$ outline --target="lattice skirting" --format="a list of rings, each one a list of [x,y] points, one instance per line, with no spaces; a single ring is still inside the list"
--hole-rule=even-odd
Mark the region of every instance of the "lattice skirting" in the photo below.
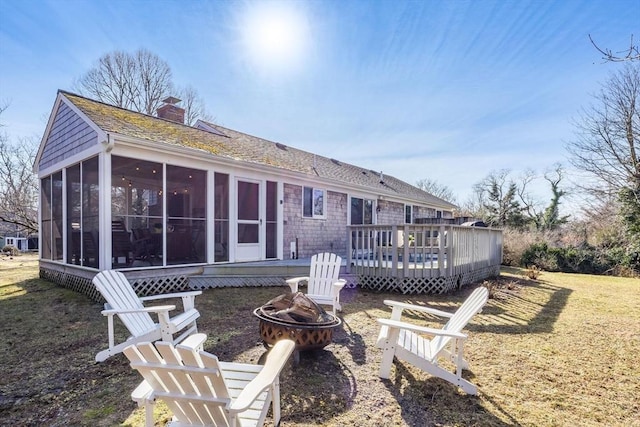
[[[188,276],[182,275],[173,275],[171,276],[162,276],[150,278],[143,278],[129,279],[136,294],[140,296],[156,295],[160,294],[184,291],[191,289]],[[101,295],[95,288],[90,278],[78,276],[68,272],[54,270],[40,267],[40,277],[64,287],[86,295],[91,299],[98,302],[105,302]]]
[[[103,301],[101,294],[96,290],[90,278],[83,277],[66,272],[40,267],[39,272],[40,278],[47,280],[61,286],[86,295],[91,299],[95,301]]]
[[[362,288],[376,291],[387,292],[398,292],[404,294],[440,294],[450,292],[458,289],[463,286],[483,280],[489,277],[499,276],[501,266],[497,265],[455,275],[445,277],[427,278],[405,278],[383,277],[360,275],[358,277],[359,284]]]
[[[291,277],[277,276],[223,276],[195,275],[189,277],[190,289],[198,290],[202,290],[214,288],[229,287],[255,287],[278,286],[286,286],[286,279]],[[357,278],[355,275],[345,275],[341,274],[339,278],[347,280],[346,288],[356,288]]]
[[[191,276],[189,279],[191,289],[198,290],[202,290],[214,288],[229,287],[253,287],[276,286],[286,286],[286,277],[270,276],[240,277],[238,276]]]

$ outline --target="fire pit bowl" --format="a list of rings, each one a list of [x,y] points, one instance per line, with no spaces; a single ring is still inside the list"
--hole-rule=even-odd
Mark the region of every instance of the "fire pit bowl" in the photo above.
[[[341,324],[341,320],[337,317],[324,311],[314,303],[307,304],[308,298],[300,293],[295,294],[286,294],[277,298],[284,299],[285,304],[292,302],[289,309],[278,310],[278,306],[274,307],[273,300],[266,304],[255,309],[253,313],[259,320],[260,335],[266,347],[270,347],[283,337],[290,338],[295,341],[295,347],[296,351],[316,350],[321,349],[332,342],[332,335],[333,329]],[[304,297],[302,310],[305,314],[311,310],[312,314],[306,319],[301,319],[300,316],[295,316],[295,312],[300,312],[300,306],[295,303],[300,301]],[[278,317],[283,311],[293,316]],[[317,315],[312,312],[319,309]]]

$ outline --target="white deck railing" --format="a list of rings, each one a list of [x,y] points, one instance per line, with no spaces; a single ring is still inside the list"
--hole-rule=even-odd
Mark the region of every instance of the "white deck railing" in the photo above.
[[[348,238],[350,250],[348,256],[347,271],[368,276],[404,278],[430,278],[455,276],[500,265],[502,261],[502,230],[497,229],[449,225],[424,225],[408,224],[406,225],[374,225],[348,226]]]

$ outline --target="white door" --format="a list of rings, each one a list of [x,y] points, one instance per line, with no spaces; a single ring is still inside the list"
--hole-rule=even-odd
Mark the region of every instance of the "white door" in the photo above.
[[[262,242],[261,195],[261,185],[259,181],[255,181],[243,179],[237,179],[236,184],[236,210],[237,214],[236,223],[236,246],[235,257],[236,261],[250,261],[261,260],[263,251],[262,246]]]

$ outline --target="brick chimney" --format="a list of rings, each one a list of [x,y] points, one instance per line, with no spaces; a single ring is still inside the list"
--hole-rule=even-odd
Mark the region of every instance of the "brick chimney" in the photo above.
[[[185,112],[183,108],[176,106],[177,103],[181,102],[181,100],[177,98],[170,96],[163,100],[164,104],[157,109],[157,117],[179,123],[184,124]]]

